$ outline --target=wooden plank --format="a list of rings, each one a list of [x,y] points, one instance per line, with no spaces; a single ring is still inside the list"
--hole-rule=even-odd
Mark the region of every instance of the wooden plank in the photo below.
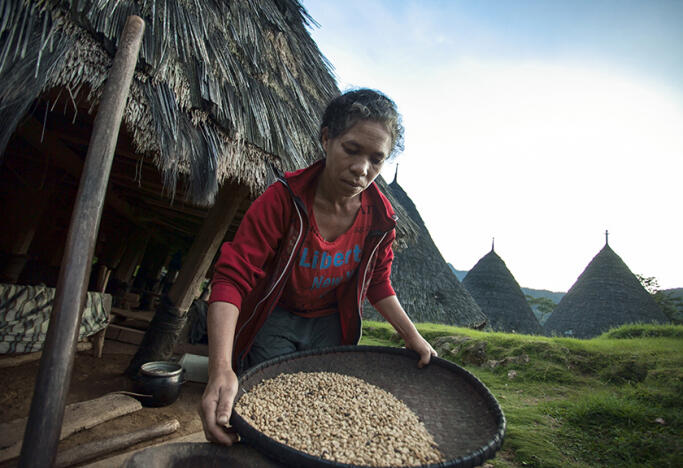
[[[95,458],[114,451],[129,447],[140,442],[168,435],[178,430],[180,426],[179,422],[175,419],[170,419],[160,424],[142,429],[131,433],[119,435],[112,437],[83,444],[67,450],[58,453],[55,466],[59,468],[75,465]]]
[[[140,402],[134,398],[126,395],[115,393],[110,393],[96,399],[74,403],[65,407],[62,427],[59,440],[77,432],[91,428],[106,421],[140,410],[142,406]],[[5,448],[0,451],[0,463],[19,456],[21,449],[23,437],[28,418],[21,418],[8,423],[0,424],[0,446]]]
[[[28,362],[32,362],[40,359],[42,355],[42,350],[37,352],[0,357],[0,368],[14,367]],[[93,345],[90,341],[77,342],[77,351],[87,351],[93,349]],[[2,447],[1,443],[0,447]]]
[[[203,431],[194,433],[167,441],[143,447],[117,455],[85,465],[81,468],[114,468],[123,467],[127,461],[132,455],[145,449],[171,443],[193,442],[194,443],[208,443],[208,442]]]
[[[129,330],[123,329],[119,327],[108,326],[106,336],[106,341],[117,342],[123,344],[134,345],[136,348],[142,341],[145,333],[141,330],[133,329]]]
[[[108,324],[108,328],[112,329],[121,330],[143,335],[145,334],[145,330],[143,330],[123,325],[115,324]]]
[[[154,315],[154,311],[146,311],[134,310],[136,311],[125,309],[112,307],[111,313],[119,316],[131,319],[139,320],[147,322],[151,322]]]

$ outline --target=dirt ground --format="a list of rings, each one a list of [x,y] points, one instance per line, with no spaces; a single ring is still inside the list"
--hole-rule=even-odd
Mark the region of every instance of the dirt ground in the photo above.
[[[174,442],[183,437],[203,431],[197,410],[205,384],[186,382],[182,387],[178,400],[171,405],[160,408],[145,408],[130,414],[116,418],[84,431],[72,435],[59,442],[59,450],[66,450],[85,443],[105,439],[139,430],[172,419],[177,419],[180,424],[180,429],[171,435],[144,442],[95,458],[77,466],[83,467],[99,460],[108,460],[102,464],[107,467],[121,466],[121,462],[111,464],[109,458],[165,442]],[[77,352],[66,404],[94,399],[111,392],[134,390],[132,381],[123,374],[137,346],[106,339],[102,358],[95,358],[90,351]],[[17,366],[0,368],[0,424],[28,416],[39,360]],[[282,466],[245,445],[232,447],[233,454],[227,466],[244,466],[270,468]],[[183,345],[176,348],[177,358],[185,352],[205,355],[205,346],[195,347]],[[0,464],[0,468],[15,467],[17,458]],[[484,464],[482,468],[492,468],[491,464]],[[131,455],[123,455],[124,459]]]
[[[180,428],[174,434],[135,445],[121,451],[108,454],[100,459],[139,448],[191,434],[203,430],[197,410],[204,387],[202,383],[186,382],[182,387],[178,400],[171,405],[160,408],[144,408],[131,414],[116,418],[85,431],[74,434],[59,442],[59,450],[67,449],[87,442],[104,439],[138,430],[173,418],[179,420]],[[136,347],[106,340],[102,358],[93,357],[91,351],[80,352],[76,355],[66,404],[93,399],[111,392],[122,391],[132,391],[132,381],[123,374]],[[14,367],[0,368],[0,381],[2,385],[0,392],[0,423],[28,416],[39,362],[35,361]],[[4,467],[15,466],[17,459],[0,465]]]

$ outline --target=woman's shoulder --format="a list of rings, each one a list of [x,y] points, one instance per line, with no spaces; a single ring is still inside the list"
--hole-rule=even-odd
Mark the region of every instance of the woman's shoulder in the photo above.
[[[249,207],[248,212],[258,212],[271,211],[280,212],[287,211],[287,207],[291,204],[291,196],[285,184],[281,180],[277,180],[267,187],[264,192],[253,201]]]
[[[384,194],[375,181],[374,180],[370,187],[365,191],[368,195],[366,203],[373,206],[376,210],[376,211],[382,215],[392,219],[396,216],[392,205],[388,197]]]

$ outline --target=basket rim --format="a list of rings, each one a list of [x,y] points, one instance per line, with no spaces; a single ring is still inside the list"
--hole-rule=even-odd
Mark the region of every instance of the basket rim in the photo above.
[[[459,468],[479,466],[488,459],[493,458],[502,445],[506,429],[506,419],[497,400],[485,385],[474,375],[459,365],[438,357],[432,357],[429,365],[442,367],[461,376],[479,392],[497,422],[497,430],[489,441],[467,455],[432,464],[415,466],[410,468]],[[378,468],[361,465],[352,465],[323,459],[296,449],[272,438],[250,425],[237,411],[234,407],[240,397],[239,393],[235,399],[230,423],[245,441],[265,451],[271,456],[287,463],[295,462],[298,466],[321,466],[343,468]],[[417,360],[419,356],[416,352],[405,348],[359,345],[347,345],[301,351],[273,358],[247,370],[238,377],[241,389],[242,383],[266,368],[285,362],[318,355],[341,353],[380,353],[398,355]]]

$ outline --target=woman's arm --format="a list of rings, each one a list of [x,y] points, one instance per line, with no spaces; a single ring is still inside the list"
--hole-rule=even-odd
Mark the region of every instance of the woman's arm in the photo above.
[[[209,307],[207,314],[207,327],[209,347],[209,379],[202,398],[200,409],[200,414],[205,434],[209,441],[230,445],[237,441],[237,435],[227,430],[227,426],[238,387],[238,381],[235,373],[232,368],[232,353],[235,330],[239,311],[235,305],[225,302],[213,302]]]
[[[226,428],[238,388],[238,381],[232,366],[232,357],[236,326],[242,302],[265,273],[264,267],[274,256],[279,242],[288,224],[289,209],[291,204],[285,189],[279,182],[270,186],[263,195],[253,202],[242,220],[233,241],[223,244],[219,258],[214,266],[210,303],[207,315],[207,327],[209,347],[209,379],[202,398],[200,413],[207,440],[230,445],[237,440],[237,435]]]
[[[406,313],[395,295],[391,295],[373,304],[380,313],[394,328],[404,341],[407,348],[415,351],[421,356],[417,367],[422,367],[426,365],[430,362],[432,356],[437,356],[436,352],[431,346],[420,334]]]

